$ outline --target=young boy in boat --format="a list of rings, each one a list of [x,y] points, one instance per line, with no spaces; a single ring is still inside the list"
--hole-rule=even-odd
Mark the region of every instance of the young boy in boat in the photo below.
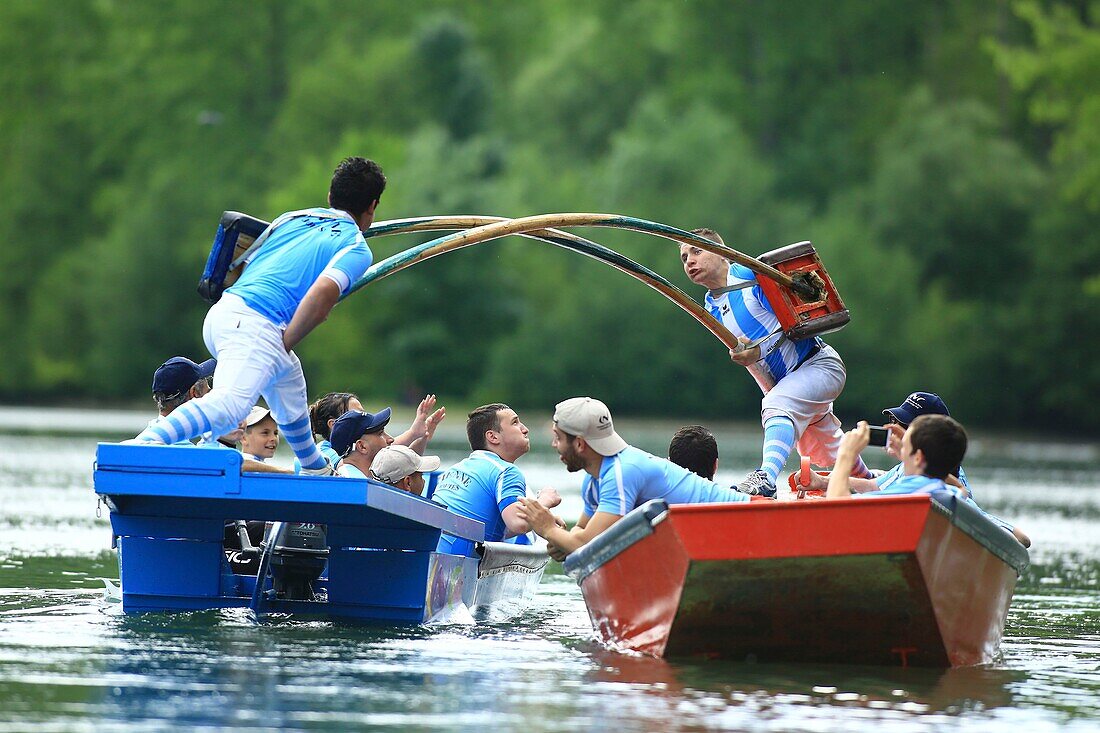
[[[263,463],[274,457],[279,443],[279,433],[277,424],[267,408],[257,405],[252,408],[245,420],[245,428],[240,441],[240,449],[244,457]]]
[[[203,328],[204,342],[217,360],[214,389],[149,426],[137,439],[143,443],[170,444],[209,432],[218,435],[229,431],[246,417],[261,394],[306,474],[331,475],[332,467],[314,443],[307,411],[306,384],[301,364],[293,348],[317,326],[370,265],[373,257],[362,234],[371,224],[386,182],[380,167],[372,161],[355,157],[343,160],[334,172],[328,195],[329,207],[289,212],[277,218],[268,229],[266,242],[250,257],[240,277],[209,310]]]
[[[372,478],[417,496],[422,496],[425,485],[423,473],[437,470],[441,464],[438,456],[422,456],[406,446],[394,444],[382,449],[375,457],[370,468],[370,474]]]
[[[671,504],[750,501],[750,496],[707,480],[683,467],[629,445],[615,431],[611,415],[605,403],[589,397],[575,397],[559,403],[555,408],[552,444],[569,472],[583,471],[587,474],[582,485],[583,511],[576,525],[570,531],[538,501],[521,498],[518,515],[551,545],[551,556],[559,560],[596,537],[633,509],[650,500],[660,498]]]
[[[491,403],[477,408],[468,414],[466,429],[472,454],[444,472],[431,500],[457,514],[483,522],[485,526],[485,541],[499,542],[513,536],[524,535],[532,529],[521,515],[519,502],[527,496],[526,478],[514,463],[530,450],[529,431],[512,408],[502,403]],[[437,548],[437,552],[473,556],[474,544],[468,540],[443,534]],[[562,500],[555,489],[547,487],[541,490],[538,496],[543,505],[550,507],[558,505]]]
[[[765,393],[761,405],[761,420],[764,431],[761,465],[737,485],[738,490],[750,494],[775,497],[777,478],[795,445],[817,466],[832,467],[842,434],[841,424],[832,411],[833,403],[842,391],[846,378],[845,366],[835,350],[817,337],[792,342],[784,336],[774,311],[758,285],[753,271],[711,252],[686,244],[680,247],[681,265],[691,281],[708,289],[704,302],[709,311],[747,347],[730,353],[731,359],[753,372]],[[703,228],[692,232],[717,243],[725,243],[713,229]],[[855,476],[870,477],[871,473],[859,458],[851,470]],[[714,292],[730,286],[737,288],[724,292]]]

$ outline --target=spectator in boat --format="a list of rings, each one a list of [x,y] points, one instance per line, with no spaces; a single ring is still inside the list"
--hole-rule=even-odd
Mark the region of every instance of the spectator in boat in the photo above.
[[[375,457],[382,449],[394,443],[394,439],[385,431],[391,416],[391,409],[387,407],[376,413],[369,413],[358,410],[350,410],[336,419],[331,430],[331,448],[341,457],[337,466],[337,475],[353,478],[366,478]]]
[[[530,450],[529,431],[512,408],[502,403],[491,403],[477,408],[469,413],[466,426],[471,454],[444,473],[431,499],[452,512],[485,523],[485,541],[502,541],[510,537],[526,534],[532,529],[520,515],[518,502],[527,494],[526,478],[514,463]],[[474,544],[468,540],[443,534],[437,548],[438,552],[473,556]],[[538,493],[541,503],[550,507],[558,505],[561,500],[556,489],[546,487]]]
[[[861,497],[869,497],[931,492],[948,489],[947,478],[961,463],[967,449],[968,437],[962,426],[949,416],[928,414],[917,417],[903,433],[899,451],[902,462],[902,476],[887,488],[856,494]],[[838,453],[836,466],[829,476],[826,498],[852,497],[851,478],[847,471],[862,450],[869,445],[869,427],[867,421],[860,421],[855,429],[844,434]]]
[[[552,556],[559,559],[587,543],[610,527],[627,513],[652,499],[663,499],[671,504],[718,502],[747,502],[751,496],[707,480],[666,459],[655,456],[627,444],[615,431],[611,415],[605,404],[589,397],[575,397],[559,403],[555,409],[552,444],[569,472],[587,472],[581,490],[584,507],[578,523],[568,531],[536,500],[520,499],[519,516],[529,522],[534,531],[549,542]]]
[[[852,477],[849,483],[854,493],[863,493],[888,488],[904,475],[900,452],[901,441],[905,431],[916,418],[925,415],[951,415],[943,399],[934,393],[918,391],[910,394],[899,406],[884,409],[882,413],[887,418],[890,431],[885,451],[899,462],[893,468],[870,479]],[[946,480],[948,484],[964,489],[969,493],[970,487],[965,473],[960,465],[953,469]],[[823,490],[827,488],[828,478],[813,471],[810,475],[810,489]]]
[[[959,469],[967,448],[968,439],[964,428],[950,416],[939,414],[927,414],[916,417],[902,433],[898,452],[902,462],[902,475],[885,488],[855,494],[858,498],[917,493],[926,493],[949,488],[1012,535],[1025,547],[1031,547],[1030,537],[1017,527],[986,512],[968,496],[965,489],[948,483],[952,477],[951,471]],[[869,425],[862,420],[855,429],[845,434],[834,471],[829,478],[826,498],[852,497],[852,478],[842,472],[856,454],[869,445]],[[902,432],[899,425],[890,425],[892,433]]]
[[[668,454],[669,460],[708,480],[713,480],[718,467],[718,449],[715,436],[704,426],[693,425],[680,428],[674,435],[670,443]]]
[[[255,405],[245,420],[245,429],[240,442],[240,450],[245,457],[263,463],[274,456],[279,443],[279,432],[277,424],[267,408]]]
[[[159,417],[150,421],[149,426],[154,425],[159,419],[167,416],[186,402],[203,396],[211,390],[211,381],[217,361],[213,358],[198,364],[187,357],[176,356],[169,359],[155,370],[152,382],[152,396],[158,408]],[[180,440],[172,445],[192,445],[191,440]]]
[[[370,227],[387,180],[375,162],[354,156],[341,162],[333,174],[328,195],[328,208],[316,208],[284,213],[267,228],[263,245],[250,256],[241,275],[209,310],[204,325],[204,341],[217,360],[214,389],[150,425],[136,440],[153,444],[171,444],[209,432],[219,435],[229,431],[246,416],[262,393],[284,437],[301,463],[304,473],[330,476],[334,470],[314,442],[310,428],[304,373],[293,348],[327,317],[332,308],[371,264],[373,256],[362,234]]]
[[[310,405],[309,411],[311,428],[315,436],[320,438],[318,448],[335,467],[341,458],[331,447],[331,430],[337,418],[351,410],[364,411],[363,405],[354,393],[334,392],[325,395]],[[434,436],[435,431],[446,415],[445,407],[435,408],[437,400],[436,395],[428,394],[419,403],[414,420],[409,429],[394,439],[395,444],[408,446],[421,455]],[[300,464],[295,458],[295,472],[300,472]]]
[[[436,456],[422,456],[408,447],[395,444],[381,449],[373,460],[370,470],[370,477],[420,497],[423,493],[425,484],[423,473],[437,470],[440,466],[440,459]]]
[[[750,494],[775,497],[776,481],[796,443],[801,455],[809,457],[814,464],[826,467],[833,466],[843,431],[831,408],[845,385],[846,369],[838,353],[818,337],[793,342],[785,337],[772,307],[762,292],[752,271],[719,255],[685,243],[679,248],[682,265],[689,280],[708,289],[704,303],[710,312],[744,344],[744,349],[730,351],[731,360],[749,369],[765,393],[761,405],[761,420],[764,431],[761,465],[737,485],[738,490]],[[712,229],[702,228],[692,232],[719,244],[724,244],[721,236]],[[851,475],[868,478],[872,475],[858,455]]]
[[[211,379],[215,366],[215,359],[210,359],[200,364],[180,355],[168,360],[154,372],[152,387],[153,398],[157,405],[161,417],[169,415],[178,407],[209,392],[211,388]],[[201,436],[197,446],[235,449],[235,443],[241,439],[244,420],[236,428],[215,439],[208,433]],[[242,466],[242,472],[269,472],[290,473],[287,469],[265,464],[245,457]],[[172,444],[180,446],[195,446],[191,441],[185,440]],[[155,424],[156,419],[149,424]]]

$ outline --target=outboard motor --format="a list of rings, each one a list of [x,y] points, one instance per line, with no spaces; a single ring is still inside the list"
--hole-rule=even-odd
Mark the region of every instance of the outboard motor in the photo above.
[[[329,553],[327,545],[327,528],[322,524],[285,522],[280,524],[274,539],[269,537],[271,560],[271,572],[276,598],[291,600],[315,600],[312,583],[319,578],[326,565]]]

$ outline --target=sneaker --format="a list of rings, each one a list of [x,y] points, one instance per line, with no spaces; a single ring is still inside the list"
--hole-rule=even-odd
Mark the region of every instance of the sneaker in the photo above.
[[[761,469],[757,469],[750,473],[742,482],[732,487],[733,489],[752,496],[758,496],[766,498],[775,498],[777,491],[775,484],[772,482],[765,471]]]
[[[307,476],[332,476],[336,474],[331,464],[326,460],[324,465],[325,466],[313,469],[302,468],[300,474]]]

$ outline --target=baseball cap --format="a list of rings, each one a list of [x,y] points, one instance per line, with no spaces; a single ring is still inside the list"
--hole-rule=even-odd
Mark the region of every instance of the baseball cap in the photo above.
[[[176,356],[169,359],[154,372],[152,383],[152,393],[176,394],[186,391],[202,378],[212,377],[216,364],[216,359],[211,358],[201,363],[197,363],[183,356]]]
[[[388,407],[376,413],[371,413],[355,410],[347,411],[334,422],[330,435],[330,443],[334,451],[341,456],[345,456],[356,440],[366,433],[376,432],[383,429],[389,421],[391,416],[391,409]]]
[[[559,429],[568,434],[581,437],[599,454],[605,456],[615,455],[627,447],[627,443],[615,432],[610,412],[604,402],[588,397],[578,397],[568,399],[556,405],[553,421]]]
[[[389,484],[394,484],[415,472],[433,471],[439,468],[441,462],[438,456],[421,456],[408,447],[399,445],[391,445],[378,452],[373,461],[370,470],[371,474],[379,480]]]
[[[883,415],[892,417],[904,425],[910,425],[918,416],[933,414],[950,415],[947,407],[943,400],[936,394],[928,392],[913,392],[898,406],[882,410]]]
[[[269,409],[259,405],[255,405],[245,419],[246,427],[251,427],[271,414]]]

